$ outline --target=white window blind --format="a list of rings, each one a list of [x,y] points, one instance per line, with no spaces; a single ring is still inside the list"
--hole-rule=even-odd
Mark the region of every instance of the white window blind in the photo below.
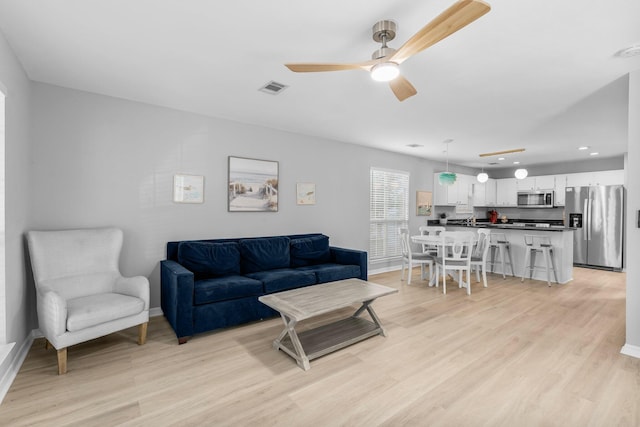
[[[371,260],[379,260],[396,257],[401,255],[400,239],[398,229],[408,226],[409,206],[409,172],[394,171],[376,168],[370,168],[370,245],[369,256]]]

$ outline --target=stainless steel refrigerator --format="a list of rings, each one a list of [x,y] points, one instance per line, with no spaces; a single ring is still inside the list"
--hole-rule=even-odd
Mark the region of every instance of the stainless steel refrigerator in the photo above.
[[[574,229],[574,265],[579,265],[610,269],[618,271],[622,269],[623,257],[623,232],[624,190],[622,185],[608,186],[566,187],[565,209],[566,227]]]

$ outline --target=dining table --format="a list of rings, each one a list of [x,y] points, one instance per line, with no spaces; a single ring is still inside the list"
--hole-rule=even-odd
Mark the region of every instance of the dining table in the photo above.
[[[447,242],[444,241],[440,235],[411,235],[410,238],[412,242],[418,244],[423,245],[427,245],[435,247],[437,251],[437,256],[441,256],[443,249],[447,246]],[[438,279],[432,270],[431,273],[428,285],[431,287],[435,285]],[[473,235],[472,245],[476,246],[478,239],[476,233],[468,232]],[[459,281],[459,278],[455,277],[453,278],[457,281]]]

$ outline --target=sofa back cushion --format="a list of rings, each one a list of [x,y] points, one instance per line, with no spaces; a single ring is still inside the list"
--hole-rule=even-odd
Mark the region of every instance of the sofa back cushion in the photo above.
[[[240,274],[240,252],[238,244],[235,242],[213,243],[209,242],[181,242],[178,247],[178,262],[188,269],[193,272],[196,280],[236,274]]]
[[[328,263],[330,260],[329,237],[322,235],[318,235],[316,236],[312,236],[292,239],[290,248],[291,256],[291,267],[298,267]]]
[[[273,237],[244,239],[239,241],[241,257],[241,267],[243,273],[250,273],[271,270],[281,268],[288,268],[290,265],[290,239],[283,236],[281,237]]]

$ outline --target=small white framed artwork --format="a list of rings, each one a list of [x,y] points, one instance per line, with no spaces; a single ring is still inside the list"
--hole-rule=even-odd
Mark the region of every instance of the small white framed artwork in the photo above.
[[[297,195],[296,199],[298,205],[315,205],[316,201],[316,194],[315,183],[297,183]]]
[[[204,203],[204,176],[196,175],[176,174],[174,177],[173,201],[177,203]]]

